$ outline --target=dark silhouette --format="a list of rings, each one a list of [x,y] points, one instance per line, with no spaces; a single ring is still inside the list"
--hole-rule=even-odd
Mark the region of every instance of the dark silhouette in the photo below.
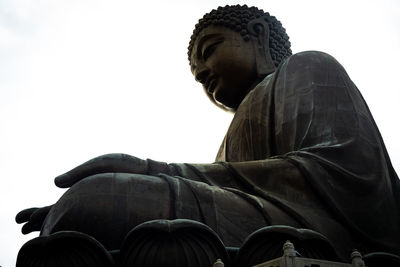
[[[197,81],[201,82],[208,97],[221,108],[236,113],[220,148],[215,163],[205,164],[169,164],[121,154],[109,154],[91,160],[56,178],[56,185],[63,188],[71,187],[56,204],[44,208],[24,210],[17,215],[17,223],[27,222],[22,229],[23,233],[40,230],[40,235],[46,237],[58,231],[75,231],[93,237],[108,250],[118,250],[128,232],[138,224],[157,219],[188,219],[203,223],[210,227],[228,247],[239,247],[251,233],[265,226],[287,227],[310,229],[321,234],[334,249],[340,259],[345,260],[354,247],[366,254],[379,251],[400,254],[399,180],[392,166],[379,131],[364,100],[342,66],[331,56],[322,52],[312,51],[291,55],[290,43],[284,28],[276,18],[254,7],[240,6],[229,6],[209,12],[197,24],[190,42],[188,55],[192,72]]]

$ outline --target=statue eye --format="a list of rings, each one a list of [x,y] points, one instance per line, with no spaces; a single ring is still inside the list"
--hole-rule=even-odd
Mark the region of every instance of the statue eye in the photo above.
[[[202,52],[202,57],[204,61],[208,59],[212,54],[220,43],[223,42],[223,39],[219,39],[212,42],[211,43],[204,46],[204,50]]]

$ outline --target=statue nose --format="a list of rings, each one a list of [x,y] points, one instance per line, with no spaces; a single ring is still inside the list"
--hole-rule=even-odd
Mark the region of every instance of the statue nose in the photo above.
[[[208,75],[209,77],[210,72],[207,68],[203,67],[201,69],[199,68],[196,73],[195,77],[196,81],[197,81],[203,84],[206,82]]]

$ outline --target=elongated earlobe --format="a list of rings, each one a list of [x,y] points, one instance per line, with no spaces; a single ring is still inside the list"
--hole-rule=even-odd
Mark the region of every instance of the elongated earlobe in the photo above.
[[[268,24],[263,18],[259,18],[253,20],[248,23],[247,28],[250,34],[250,36],[253,41],[254,46],[256,54],[256,58],[257,70],[258,77],[262,78],[275,71],[275,66],[271,57],[269,49],[269,36],[270,32]]]

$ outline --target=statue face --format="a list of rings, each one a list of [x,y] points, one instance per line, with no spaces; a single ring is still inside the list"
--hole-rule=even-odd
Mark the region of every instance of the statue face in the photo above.
[[[205,91],[211,99],[224,108],[230,110],[235,110],[246,95],[258,81],[256,65],[256,54],[252,41],[244,41],[240,34],[226,27],[220,26],[209,26],[202,30],[199,34],[194,44],[191,57],[191,69],[195,79],[201,83]]]

